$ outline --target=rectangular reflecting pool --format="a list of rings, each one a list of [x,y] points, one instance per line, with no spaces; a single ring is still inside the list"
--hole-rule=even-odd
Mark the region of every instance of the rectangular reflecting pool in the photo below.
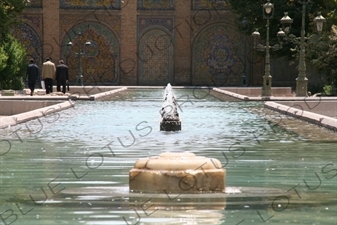
[[[159,125],[161,120],[160,111],[162,103],[163,89],[137,89],[123,91],[103,101],[77,101],[73,108],[22,124],[0,130],[0,224],[37,225],[84,224],[92,225],[137,224],[141,225],[150,224],[156,225],[169,224],[207,224],[211,225],[234,224],[269,224],[273,225],[294,224],[327,225],[337,224],[337,137],[335,133],[301,121],[271,112],[263,108],[263,102],[239,102],[221,101],[203,90],[185,89],[173,89],[179,104],[178,110],[182,125],[181,132],[160,132]],[[129,173],[137,159],[161,154],[169,151],[177,152],[188,151],[196,155],[218,159],[227,172],[226,185],[234,190],[246,190],[246,194],[236,195],[235,191],[221,196],[194,196],[185,201],[184,195],[168,194],[163,196],[149,195],[130,196],[127,191]],[[98,190],[89,195],[81,193],[88,188]],[[277,190],[276,194],[271,194],[270,190]]]

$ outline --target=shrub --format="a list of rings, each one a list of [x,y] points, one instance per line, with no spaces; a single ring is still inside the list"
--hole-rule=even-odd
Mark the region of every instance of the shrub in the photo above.
[[[331,96],[333,91],[333,86],[331,85],[325,85],[323,88],[325,95]]]
[[[25,86],[22,78],[18,77],[16,77],[12,80],[11,85],[11,89],[16,90],[23,90],[24,86]]]
[[[18,90],[23,89],[24,85],[23,86],[22,80],[25,75],[25,70],[27,65],[26,58],[26,51],[23,45],[13,37],[9,36],[4,43],[0,43],[0,89],[13,89]]]

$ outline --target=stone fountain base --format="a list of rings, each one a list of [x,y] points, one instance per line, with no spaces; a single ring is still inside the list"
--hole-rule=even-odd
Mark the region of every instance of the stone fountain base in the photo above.
[[[92,205],[84,204],[83,203],[89,202],[102,207],[110,207],[114,204],[127,208],[132,207],[136,207],[140,209],[145,208],[149,211],[161,209],[165,210],[182,209],[215,209],[219,210],[221,209],[234,210],[249,206],[254,209],[270,209],[272,203],[283,201],[288,198],[292,200],[290,206],[298,207],[304,204],[318,204],[317,195],[313,195],[310,199],[299,199],[296,194],[282,189],[254,187],[226,187],[225,192],[217,193],[191,194],[173,194],[165,193],[161,194],[151,193],[134,193],[126,186],[120,187],[100,186],[92,187],[67,188],[61,191],[58,195],[58,200],[62,199],[60,206],[62,207],[66,204],[75,204],[79,202],[90,207]],[[322,193],[319,200],[326,199],[327,203],[335,203],[332,196],[328,196],[324,197]],[[28,197],[27,201],[32,201]]]
[[[301,198],[298,198],[298,193],[280,189],[257,187],[225,187],[226,170],[219,168],[221,164],[218,160],[195,156],[193,153],[186,152],[180,153],[170,153],[163,153],[158,156],[138,159],[135,164],[134,168],[129,171],[129,186],[115,187],[110,186],[94,187],[64,188],[57,196],[57,199],[48,202],[52,204],[59,204],[61,208],[66,204],[82,204],[81,207],[91,207],[93,203],[97,207],[116,207],[128,209],[133,208],[141,209],[145,212],[155,212],[160,209],[164,211],[171,210],[203,209],[230,210],[235,210],[244,208],[248,208],[257,210],[262,209],[284,209],[290,207],[312,206],[325,204],[330,205],[335,205],[335,196],[324,193],[313,192],[312,195],[305,195]],[[31,202],[31,198],[27,198],[22,200],[22,202]]]
[[[133,169],[129,170],[129,182],[130,192],[147,193],[204,193],[225,192],[225,182],[226,170],[220,167],[221,163],[216,159],[196,156],[193,153],[185,152],[178,153],[168,152],[167,153],[163,153],[158,156],[138,159],[135,164]]]
[[[161,121],[160,126],[160,131],[180,131],[181,129],[181,121]]]

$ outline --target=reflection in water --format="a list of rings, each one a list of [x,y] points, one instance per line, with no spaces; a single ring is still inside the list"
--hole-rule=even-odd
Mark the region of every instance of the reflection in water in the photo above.
[[[336,135],[330,132],[322,134],[321,128],[305,123],[307,135],[302,137],[299,126],[292,126],[290,131],[272,123],[252,111],[261,111],[262,103],[252,102],[223,102],[211,96],[205,96],[203,92],[176,89],[175,93],[180,104],[179,114],[184,126],[181,132],[175,133],[159,131],[160,114],[158,109],[161,105],[162,89],[154,90],[125,91],[106,101],[96,102],[77,102],[75,108],[61,112],[55,117],[43,118],[0,131],[0,139],[10,141],[10,149],[7,141],[0,142],[0,203],[0,222],[10,224],[44,225],[75,224],[161,224],[263,224],[265,220],[269,224],[336,224],[337,199],[336,182],[336,138],[323,139],[319,136]],[[102,186],[125,187],[128,183],[128,173],[138,158],[156,155],[168,151],[189,151],[199,156],[218,158],[227,171],[226,182],[228,186],[241,187],[275,188],[291,192],[292,196],[289,200],[278,196],[272,198],[262,207],[257,203],[247,199],[236,205],[227,198],[226,209],[208,209],[207,204],[204,209],[174,208],[178,203],[178,197],[172,207],[152,209],[150,202],[144,200],[138,205],[130,206],[130,199],[126,196],[113,196],[103,199],[70,196],[64,197],[60,192],[76,188]]]

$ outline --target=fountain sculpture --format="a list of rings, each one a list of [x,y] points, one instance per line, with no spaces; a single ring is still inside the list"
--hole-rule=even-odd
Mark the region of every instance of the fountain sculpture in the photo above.
[[[165,89],[164,94],[162,107],[160,112],[162,119],[161,123],[160,124],[160,131],[180,131],[181,129],[181,123],[177,109],[177,105],[175,96],[172,90],[172,88],[170,84],[168,84]]]

